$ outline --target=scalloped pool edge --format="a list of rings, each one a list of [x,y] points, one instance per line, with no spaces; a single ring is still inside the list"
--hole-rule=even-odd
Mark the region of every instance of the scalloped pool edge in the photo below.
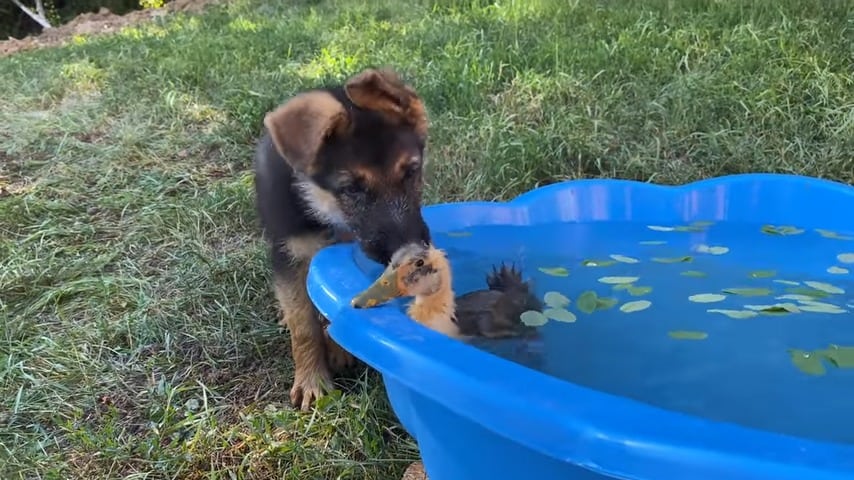
[[[820,442],[722,423],[667,410],[571,384],[470,347],[413,323],[393,305],[361,311],[349,308],[349,299],[373,281],[355,265],[353,244],[341,244],[322,249],[310,264],[308,283],[309,295],[321,313],[331,320],[330,335],[347,350],[400,385],[447,408],[454,413],[539,454],[606,475],[634,479],[695,478],[840,480],[854,478],[854,446]],[[611,179],[565,181],[531,190],[508,202],[462,202],[424,206],[424,216],[434,235],[484,225],[531,225],[556,222],[626,221],[662,225],[681,224],[696,220],[748,222],[850,231],[853,223],[838,213],[854,202],[854,187],[826,180],[787,174],[740,174],[674,186]],[[409,425],[395,408],[408,430],[427,427]],[[551,398],[572,398],[558,404]],[[823,204],[832,208],[815,208]]]

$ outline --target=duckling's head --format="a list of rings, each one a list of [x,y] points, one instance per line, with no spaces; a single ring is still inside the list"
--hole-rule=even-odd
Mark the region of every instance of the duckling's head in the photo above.
[[[367,289],[351,300],[351,306],[358,308],[368,308],[385,303],[396,297],[428,297],[449,289],[451,284],[451,277],[450,266],[445,253],[431,245],[420,243],[410,243],[402,247],[394,253],[388,266],[379,278]]]

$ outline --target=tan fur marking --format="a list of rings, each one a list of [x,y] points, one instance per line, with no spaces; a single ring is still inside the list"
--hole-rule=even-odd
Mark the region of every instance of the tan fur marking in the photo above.
[[[265,116],[264,125],[269,131],[276,149],[295,170],[309,174],[313,172],[317,154],[324,140],[331,135],[344,133],[349,126],[348,117],[344,106],[330,94],[326,92],[313,91],[299,94]]]
[[[304,411],[308,410],[314,402],[331,388],[332,380],[326,357],[324,332],[318,315],[307,294],[305,281],[288,282],[277,278],[275,285],[275,292],[282,314],[280,323],[286,326],[290,332],[292,353],[294,364],[294,379],[290,394],[291,403]],[[308,269],[308,262],[299,262],[297,278],[305,279]]]
[[[345,85],[345,91],[352,102],[361,108],[382,112],[393,123],[405,122],[412,126],[418,135],[425,139],[428,128],[427,116],[423,103],[413,89],[401,81],[398,75],[393,69],[368,69],[352,77]]]
[[[333,194],[321,188],[313,183],[307,181],[296,184],[296,187],[301,191],[302,197],[308,204],[310,211],[309,213],[316,219],[325,223],[341,226],[346,226],[345,217],[336,199]]]
[[[294,257],[305,261],[309,261],[320,250],[326,246],[330,245],[335,241],[330,235],[316,234],[305,234],[288,239],[283,247]]]

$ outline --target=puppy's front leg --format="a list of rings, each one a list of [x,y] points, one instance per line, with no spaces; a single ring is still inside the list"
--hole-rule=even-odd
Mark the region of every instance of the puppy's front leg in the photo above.
[[[326,357],[326,339],[318,314],[307,294],[305,283],[308,267],[308,262],[300,261],[293,268],[290,276],[279,275],[276,279],[276,295],[282,311],[282,322],[289,329],[294,363],[294,379],[290,394],[292,404],[304,411],[310,409],[314,402],[331,388],[332,381]]]

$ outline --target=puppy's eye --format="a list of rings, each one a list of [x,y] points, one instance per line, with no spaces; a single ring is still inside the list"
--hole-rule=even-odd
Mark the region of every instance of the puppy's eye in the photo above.
[[[348,195],[357,195],[363,193],[365,190],[363,184],[357,180],[352,180],[340,185],[338,189],[341,194]]]
[[[419,161],[414,161],[409,164],[406,168],[404,172],[404,178],[409,179],[415,176],[419,173],[421,165]]]
[[[415,262],[415,266],[421,268],[419,267],[423,267],[425,262],[424,261],[423,259],[420,259]]]

